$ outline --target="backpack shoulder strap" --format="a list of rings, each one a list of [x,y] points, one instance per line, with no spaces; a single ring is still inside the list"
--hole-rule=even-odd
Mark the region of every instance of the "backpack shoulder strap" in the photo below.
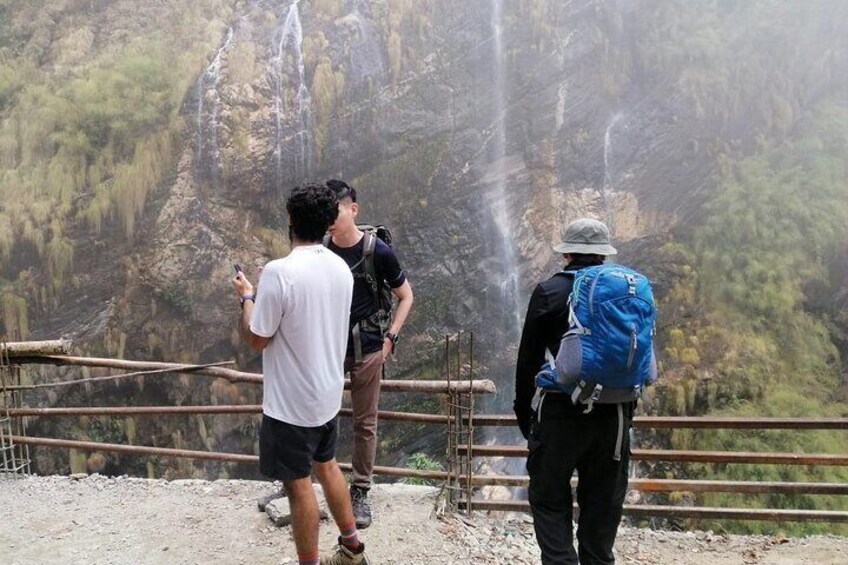
[[[573,297],[571,293],[570,294],[567,301],[568,311],[568,322],[569,328],[565,335],[571,335],[575,334],[582,335],[590,335],[592,332],[581,324],[574,311]],[[554,274],[556,275],[560,275],[572,277],[574,283],[580,271],[579,269],[577,270],[563,270]]]
[[[366,230],[364,232],[363,253],[363,257],[373,256],[376,245],[376,241],[377,237],[373,230]]]
[[[375,302],[379,305],[379,290],[374,257],[377,237],[373,230],[366,230],[364,233],[363,250],[363,254],[362,258],[366,280],[368,284]]]

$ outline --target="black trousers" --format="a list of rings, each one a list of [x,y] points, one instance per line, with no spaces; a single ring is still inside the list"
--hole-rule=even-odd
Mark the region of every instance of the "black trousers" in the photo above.
[[[534,422],[530,435],[527,468],[530,478],[529,497],[537,540],[542,552],[542,565],[614,565],[613,548],[622,513],[622,508],[627,489],[630,454],[629,431],[632,423],[633,405],[603,405],[596,405],[591,414],[582,414],[583,406],[573,406],[565,395],[548,395],[541,404],[541,420]],[[579,511],[577,534],[578,552],[574,549],[572,529],[572,491],[569,481],[575,469],[578,475],[577,500]],[[620,460],[614,458],[620,436]]]

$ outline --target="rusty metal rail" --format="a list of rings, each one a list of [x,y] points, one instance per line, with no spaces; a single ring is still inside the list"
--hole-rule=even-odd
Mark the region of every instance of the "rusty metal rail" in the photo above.
[[[848,430],[848,418],[728,418],[706,417],[654,417],[638,416],[634,418],[634,428],[739,429],[840,430]],[[261,405],[215,405],[213,406],[152,406],[96,407],[23,408],[9,411],[12,417],[48,416],[76,416],[80,415],[95,416],[188,414],[230,414],[261,413]],[[380,419],[412,421],[442,425],[448,423],[448,416],[443,414],[434,414],[382,411],[379,414]],[[514,417],[505,415],[475,415],[473,421],[475,426],[512,426],[517,425]],[[339,413],[344,416],[350,416],[350,409],[344,409]],[[383,388],[392,381],[384,381]]]
[[[848,455],[780,453],[732,452],[708,451],[632,449],[630,459],[646,461],[665,461],[719,463],[783,464],[794,465],[815,465],[844,466],[848,465]],[[506,457],[527,457],[527,448],[518,446],[502,446],[474,445],[471,449],[472,456],[491,457],[497,456]]]
[[[630,479],[629,489],[647,492],[670,492],[674,491],[756,493],[809,494],[844,495],[848,494],[848,484],[842,483],[752,482],[661,479]],[[201,459],[235,463],[258,463],[258,457],[253,455],[117,444],[48,438],[13,436],[14,441],[23,444],[112,452],[136,455],[155,455],[179,458]],[[529,485],[529,476],[481,475],[473,475],[471,479],[472,486],[518,486],[525,487]],[[375,471],[378,475],[411,477],[438,480],[446,480],[449,473],[441,471],[423,471],[405,468],[376,466]],[[571,486],[577,486],[578,480],[573,478]],[[349,470],[345,465],[341,463],[343,470]]]
[[[139,406],[117,407],[69,407],[47,408],[22,408],[10,410],[10,417],[55,417],[78,416],[125,416],[148,415],[161,415],[232,414],[260,414],[262,410],[262,405],[210,405],[208,406]],[[437,414],[413,413],[390,411],[379,411],[378,415],[379,419],[428,423],[444,425],[448,423],[448,416]],[[352,416],[352,409],[343,408],[339,411],[339,415],[346,417]]]
[[[155,447],[105,443],[97,442],[34,437],[12,436],[15,441],[21,444],[46,446],[56,448],[70,448],[93,451],[99,451],[137,455],[152,455],[168,457],[207,460],[258,465],[259,458],[255,455]],[[449,473],[442,471],[430,471],[396,467],[374,466],[375,475],[396,476],[436,480],[447,480]],[[351,471],[351,464],[339,463],[342,471]]]
[[[733,481],[674,479],[632,478],[628,482],[628,489],[644,492],[716,492],[762,494],[810,494],[833,495],[848,495],[848,483],[820,483],[765,481],[761,482],[751,481]],[[472,481],[475,486],[502,486],[529,487],[529,475],[474,475]],[[574,477],[571,481],[572,487],[576,487],[580,479]]]
[[[629,489],[647,492],[729,492],[734,493],[844,495],[848,494],[848,484],[838,483],[804,483],[684,480],[643,478],[629,480]],[[848,512],[769,509],[688,507],[646,505],[625,505],[624,510],[625,515],[636,517],[784,521],[819,521],[835,523],[848,523]],[[142,446],[137,446],[70,440],[13,436],[12,440],[20,444],[114,452],[135,455],[148,455],[209,460],[236,463],[257,464],[258,456],[252,455]],[[450,473],[443,471],[429,471],[395,467],[376,466],[374,472],[378,475],[445,481],[450,479]],[[469,484],[478,487],[498,485],[507,486],[528,486],[529,476],[472,475]],[[472,499],[472,504],[475,509],[486,511],[529,511],[529,504],[525,501],[501,501]],[[467,496],[459,502],[459,509],[467,508]],[[342,470],[351,471],[350,464],[340,463]],[[571,484],[576,485],[578,480],[574,479]]]
[[[704,507],[692,507],[657,505],[624,505],[623,511],[625,515],[637,518],[684,518],[707,519],[744,520],[777,521],[810,521],[840,523],[848,523],[848,512],[832,511],[796,510],[772,509],[747,509]],[[474,508],[480,510],[496,511],[529,512],[530,508],[528,501],[508,501],[480,500],[474,499],[472,503]],[[459,502],[460,508],[466,507],[468,501],[463,500]],[[579,510],[576,505],[574,509]]]
[[[698,429],[780,429],[803,430],[848,430],[848,418],[754,418],[732,417],[674,417],[636,416],[633,421],[634,427],[639,428],[662,429],[675,428]],[[479,426],[493,426],[504,427],[517,426],[517,421],[515,417],[510,415],[474,415],[474,423]]]
[[[397,467],[376,466],[374,472],[379,475],[417,478],[444,482],[459,508],[487,510],[528,511],[529,503],[520,501],[476,500],[474,490],[489,486],[527,487],[530,482],[527,476],[474,474],[474,457],[525,457],[528,451],[522,446],[500,446],[478,445],[474,440],[474,431],[481,426],[516,426],[515,418],[510,415],[475,415],[473,394],[496,392],[492,381],[473,379],[473,351],[469,351],[469,364],[464,366],[461,352],[457,347],[455,370],[449,360],[450,340],[446,338],[445,381],[383,381],[382,390],[388,392],[408,392],[446,395],[446,413],[433,414],[380,411],[379,419],[422,423],[447,426],[447,471],[428,471]],[[645,492],[676,492],[848,496],[848,483],[764,482],[635,478],[629,481],[629,489]],[[835,430],[848,430],[848,418],[742,418],[641,416],[634,419],[634,427],[644,429]],[[848,512],[770,509],[724,508],[634,505],[623,508],[626,515],[638,517],[744,520],[823,521],[848,524]],[[848,466],[848,455],[809,453],[768,453],[632,449],[632,460],[716,463]],[[206,414],[260,414],[260,405],[220,405],[216,406],[150,406],[33,408],[17,406],[10,408],[8,418],[47,417]],[[11,438],[23,446],[37,445],[60,448],[206,460],[255,465],[259,458],[255,455],[31,437],[17,434]],[[74,357],[63,355],[36,356],[23,354],[14,363],[34,363],[113,368],[138,371],[193,372],[238,383],[261,384],[262,375],[217,367],[200,368],[190,365]],[[342,409],[340,416],[351,416],[350,409]],[[340,464],[343,470],[350,471],[350,464]]]

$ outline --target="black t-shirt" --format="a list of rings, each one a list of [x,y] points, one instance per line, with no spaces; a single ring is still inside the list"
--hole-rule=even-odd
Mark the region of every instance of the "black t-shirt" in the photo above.
[[[375,245],[374,254],[374,266],[377,278],[384,284],[393,289],[401,286],[406,280],[406,276],[394,252],[388,245],[378,238]],[[351,326],[373,314],[379,309],[379,305],[375,300],[364,276],[355,276],[350,318]],[[363,257],[364,235],[354,246],[342,249],[331,240],[327,247],[341,257],[353,271],[354,275],[364,274],[364,264]],[[371,353],[382,349],[382,341],[379,335],[362,332],[362,353]],[[347,352],[349,356],[353,355],[353,345],[349,339]]]

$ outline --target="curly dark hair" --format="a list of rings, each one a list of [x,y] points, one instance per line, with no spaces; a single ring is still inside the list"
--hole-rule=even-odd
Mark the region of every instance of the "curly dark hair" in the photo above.
[[[288,198],[286,203],[291,233],[300,240],[304,242],[321,242],[329,227],[335,222],[338,215],[338,199],[335,192],[323,184],[309,183],[294,188]]]

